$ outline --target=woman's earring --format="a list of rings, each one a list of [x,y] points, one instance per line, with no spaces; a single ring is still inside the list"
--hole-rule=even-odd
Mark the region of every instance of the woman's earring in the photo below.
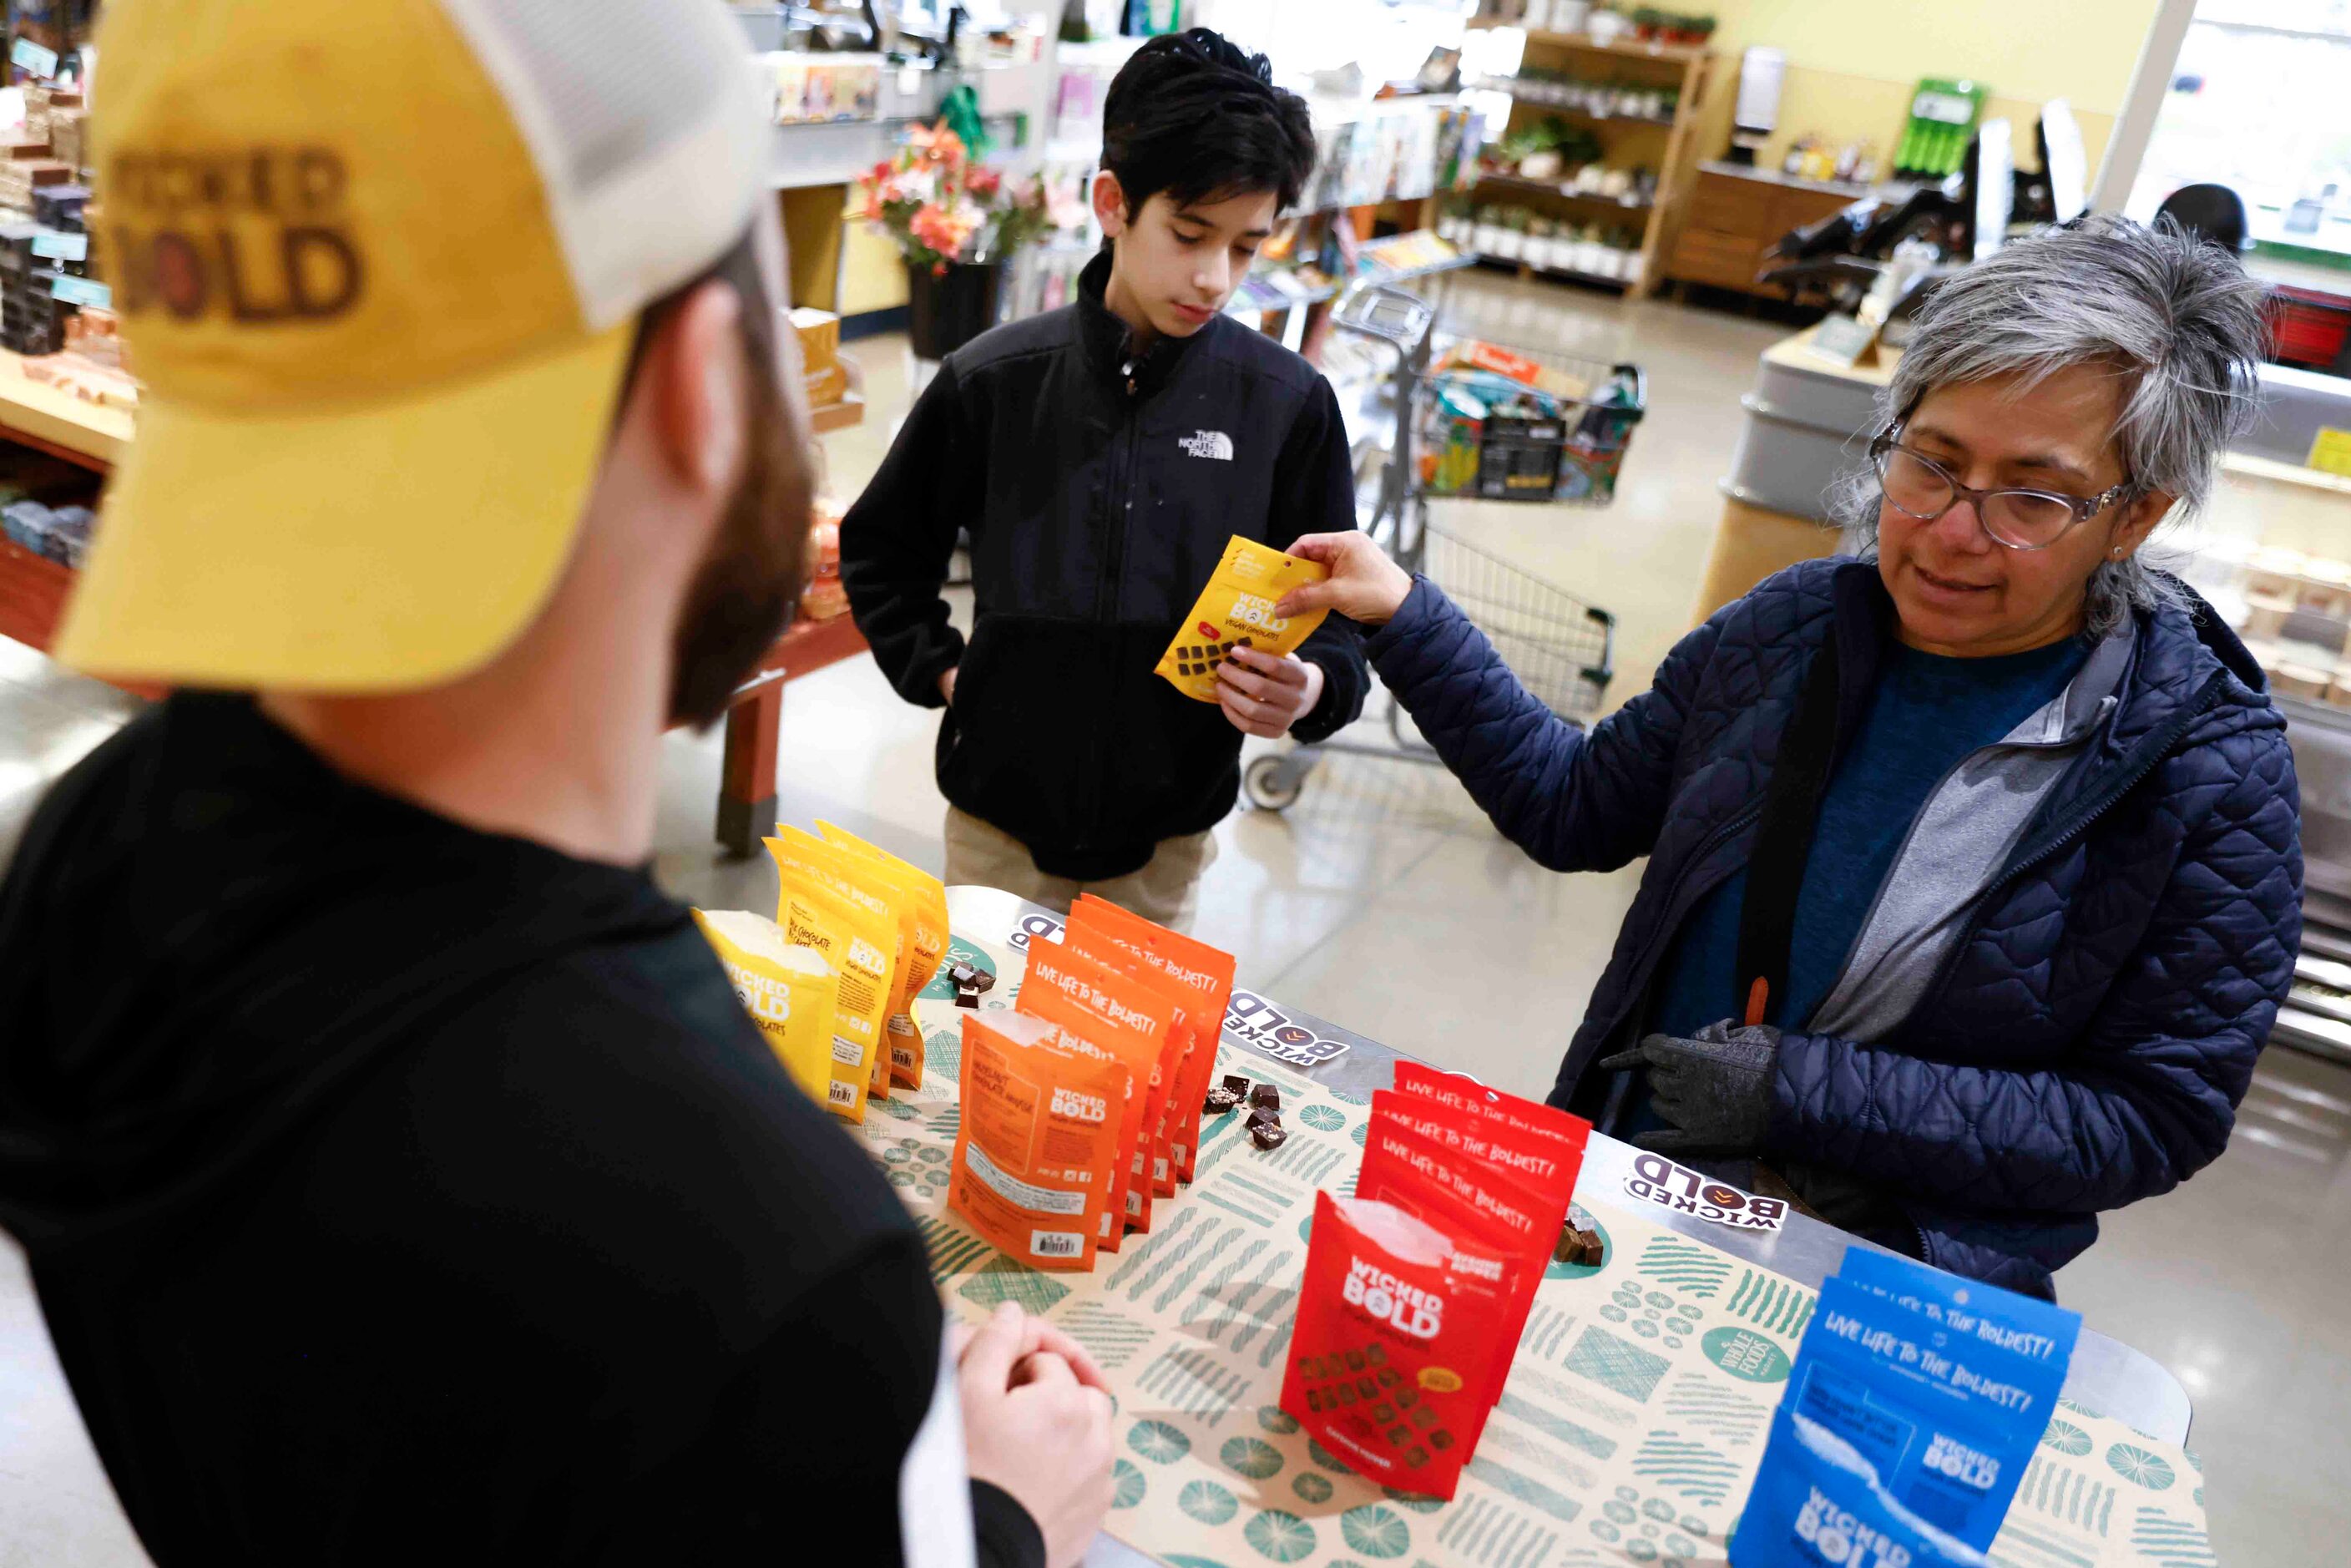
[[[2126,554],[2124,547],[2116,547],[2113,549],[2112,554],[2115,559],[2119,559]]]

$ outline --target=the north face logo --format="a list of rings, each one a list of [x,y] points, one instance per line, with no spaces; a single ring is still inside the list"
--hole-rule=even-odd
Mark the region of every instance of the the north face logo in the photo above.
[[[1179,438],[1178,444],[1188,455],[1196,458],[1233,461],[1235,454],[1231,437],[1223,432],[1202,430],[1188,437]]]

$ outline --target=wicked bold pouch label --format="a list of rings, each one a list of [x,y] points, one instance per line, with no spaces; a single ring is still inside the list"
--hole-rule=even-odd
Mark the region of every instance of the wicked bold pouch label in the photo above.
[[[1218,702],[1216,671],[1235,648],[1249,647],[1278,656],[1292,653],[1324,620],[1327,610],[1286,617],[1274,615],[1274,606],[1292,589],[1328,579],[1328,568],[1232,535],[1218,565],[1154,671],[1186,695],[1203,702]]]
[[[1498,1270],[1499,1260],[1390,1204],[1318,1190],[1304,1277],[1280,1403],[1320,1443],[1370,1480],[1417,1494],[1451,1499],[1483,1421],[1498,1358],[1504,1356],[1496,1298],[1471,1281]]]

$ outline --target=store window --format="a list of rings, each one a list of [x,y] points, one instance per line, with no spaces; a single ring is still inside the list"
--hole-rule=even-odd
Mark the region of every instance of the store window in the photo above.
[[[2246,204],[2249,235],[2265,249],[2323,253],[2310,258],[2351,266],[2351,0],[2197,0],[2125,210],[2137,219],[2149,220],[2166,197],[2185,185],[2211,182],[2234,189]]]

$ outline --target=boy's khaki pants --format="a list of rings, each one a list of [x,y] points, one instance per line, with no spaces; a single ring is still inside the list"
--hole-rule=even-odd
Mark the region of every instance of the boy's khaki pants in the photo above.
[[[1090,893],[1171,929],[1187,933],[1197,910],[1198,882],[1217,853],[1213,833],[1207,832],[1161,841],[1152,860],[1137,872],[1100,882],[1081,882],[1040,873],[1024,844],[986,821],[951,806],[945,820],[946,884],[996,887],[1066,915],[1080,893]]]

